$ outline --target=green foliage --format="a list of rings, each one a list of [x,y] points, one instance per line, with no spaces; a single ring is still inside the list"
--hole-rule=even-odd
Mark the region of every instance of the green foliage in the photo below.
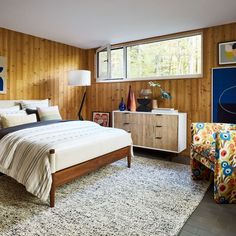
[[[165,99],[169,99],[168,100],[172,98],[171,94],[168,92],[162,89],[160,83],[156,82],[154,82],[150,81],[149,84],[151,87],[158,87],[160,90],[161,94],[161,98]]]

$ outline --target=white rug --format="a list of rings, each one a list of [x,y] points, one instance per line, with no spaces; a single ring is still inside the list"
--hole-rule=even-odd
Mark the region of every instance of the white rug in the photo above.
[[[202,199],[209,185],[207,182],[195,181],[191,180],[190,166],[140,157],[134,157],[131,169],[127,168],[125,160],[122,160],[79,179],[58,189],[56,195],[56,208],[49,208],[48,205],[25,191],[23,187],[10,178],[5,176],[0,176],[0,235],[23,235],[27,236],[36,235],[48,235],[52,236],[67,235],[71,236],[76,235],[86,236],[89,235],[117,235],[121,236],[130,235],[145,235],[149,236],[160,235],[166,236],[171,235],[177,235],[187,219],[198,205]]]

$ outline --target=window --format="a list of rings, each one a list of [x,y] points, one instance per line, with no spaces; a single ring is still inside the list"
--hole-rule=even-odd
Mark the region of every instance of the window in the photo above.
[[[176,38],[174,38],[140,44],[115,48],[106,49],[106,55],[110,55],[110,60],[107,56],[103,56],[104,48],[97,51],[98,65],[98,71],[102,71],[102,76],[98,75],[98,81],[111,80],[134,80],[157,79],[184,78],[194,78],[202,76],[202,33]],[[106,61],[106,64],[100,68],[100,63],[99,58],[104,58],[100,60]],[[107,70],[102,68],[111,68]]]
[[[116,49],[111,49],[111,78],[116,79],[121,79],[123,78],[124,66],[123,49],[124,48],[118,48]]]
[[[109,65],[108,61],[109,61],[110,50],[110,46],[107,46],[100,49],[99,53],[97,53],[97,78],[100,78],[102,80],[107,79],[109,72]]]

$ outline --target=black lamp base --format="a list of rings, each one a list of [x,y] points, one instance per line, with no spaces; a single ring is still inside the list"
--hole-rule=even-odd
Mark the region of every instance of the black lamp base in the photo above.
[[[138,100],[137,98],[137,103],[138,101],[139,105],[136,110],[136,111],[149,112],[152,110],[151,105],[151,101],[153,100],[149,99],[145,99],[145,98],[143,99],[139,98]]]

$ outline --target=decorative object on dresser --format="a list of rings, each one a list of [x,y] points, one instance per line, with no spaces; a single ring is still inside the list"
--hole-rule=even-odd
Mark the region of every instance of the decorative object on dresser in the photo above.
[[[165,114],[172,113],[178,113],[178,110],[176,110],[173,108],[155,108],[157,109],[152,109],[152,113],[158,114],[161,113],[167,113]]]
[[[125,105],[123,97],[122,97],[121,101],[119,105],[119,110],[121,111],[125,111],[126,109],[126,105]]]
[[[117,111],[113,111],[113,127],[120,128],[125,130],[131,134],[134,146],[147,148],[166,151],[171,152],[178,153],[186,149],[186,133],[187,113],[172,113],[168,114],[164,113],[160,113],[156,114],[151,112],[132,112],[124,111],[126,112]]]
[[[99,124],[100,125],[105,127],[109,127],[110,125],[110,112],[92,112],[92,121]]]
[[[162,88],[160,84],[161,83],[150,81],[149,84],[152,87],[156,87],[160,89],[161,95],[157,98],[153,100],[153,109],[157,108],[158,106],[158,101],[160,98],[163,99],[170,99],[172,98],[171,94],[163,89]]]
[[[218,50],[219,50],[218,54],[219,56],[218,61],[219,65],[234,64],[236,64],[236,41],[230,41],[232,42],[227,42],[219,43],[219,46]]]
[[[135,96],[133,90],[131,93],[131,100],[130,111],[135,112],[136,110],[136,101]]]
[[[79,120],[83,120],[83,118],[81,114],[83,107],[84,102],[86,97],[86,92],[87,86],[90,86],[91,84],[91,71],[85,70],[72,70],[74,71],[69,71],[68,82],[69,85],[72,86],[84,86],[85,88],[82,100],[80,106],[79,110],[78,115]]]
[[[5,94],[6,92],[6,80],[7,75],[6,71],[7,73],[6,57],[0,56],[0,94]]]
[[[134,93],[131,88],[131,84],[129,87],[129,90],[127,100],[127,110],[129,111],[133,110],[131,111],[136,111],[136,102]]]
[[[151,101],[150,97],[152,93],[151,89],[141,89],[140,94],[141,98],[138,98],[137,101],[139,105],[137,109],[137,111],[150,112],[151,110]]]

